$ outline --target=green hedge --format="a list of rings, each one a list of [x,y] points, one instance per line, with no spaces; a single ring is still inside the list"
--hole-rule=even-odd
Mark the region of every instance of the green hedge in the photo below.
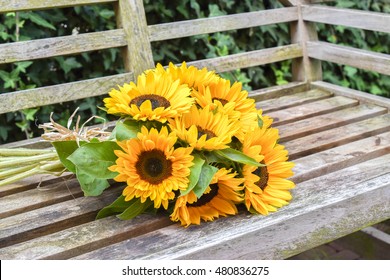
[[[9,65],[0,65],[0,93],[44,86],[120,73],[124,71],[119,49],[112,49],[67,56],[16,63]],[[8,13],[0,15],[0,43],[13,42],[26,40],[60,36],[112,29],[116,26],[113,7],[109,4],[31,12]],[[154,60],[165,65],[171,61],[176,63],[198,59],[209,58],[286,44],[290,43],[289,24],[279,24],[233,31],[203,35],[152,43]],[[221,1],[189,0],[170,1],[166,0],[144,0],[148,24],[154,24],[203,17],[208,17],[280,7],[278,1],[225,0]],[[47,122],[52,111],[56,120],[62,120],[63,126],[76,107],[80,107],[80,112],[83,122],[93,114],[108,118],[97,106],[102,106],[101,98],[89,98],[84,100],[66,103],[61,105],[41,107],[0,115],[0,144],[36,136],[42,132],[37,128],[37,124]],[[383,75],[336,64],[323,63],[324,77],[326,81],[385,96],[390,97],[390,80]],[[341,27],[327,26],[318,24],[319,39],[332,42],[390,54],[390,35],[386,34]],[[224,78],[241,81],[248,90],[291,82],[291,62],[283,62],[225,73]],[[390,3],[384,1],[338,1],[338,6],[390,13]]]

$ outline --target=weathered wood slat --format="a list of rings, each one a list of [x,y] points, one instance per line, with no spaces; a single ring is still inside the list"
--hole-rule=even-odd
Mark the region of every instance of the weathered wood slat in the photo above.
[[[274,119],[274,125],[279,125],[289,123],[300,120],[306,118],[315,116],[354,106],[355,106],[359,103],[356,100],[340,96],[330,98],[321,100],[306,104],[303,106],[297,106],[288,108],[283,110],[270,112],[268,115]]]
[[[315,90],[308,90],[310,91],[305,91],[290,95],[281,96],[281,97],[255,103],[257,107],[263,109],[263,112],[267,114],[267,113],[278,110],[282,110],[292,106],[296,106],[315,101],[320,100],[331,97],[333,95],[330,93],[325,91]]]
[[[117,30],[112,30],[74,35],[43,39],[4,44],[0,44],[0,64],[7,63],[11,63],[21,61],[65,55],[110,48],[121,47],[126,45],[125,35],[123,29],[115,29]]]
[[[16,92],[6,93],[0,94],[0,114],[15,111],[22,109],[46,105],[69,101],[106,94],[113,88],[124,83],[132,81],[133,77],[132,73],[126,73],[110,76],[109,76],[81,81],[33,89]]]
[[[168,23],[153,25],[148,26],[149,33],[149,37],[151,41],[158,41],[204,34],[253,27],[265,25],[295,21],[298,19],[298,12],[296,7],[289,8],[284,8],[260,11],[237,14],[191,20]]]
[[[73,7],[73,6],[82,5],[94,4],[105,3],[115,2],[118,0],[0,0],[0,13],[3,13],[17,11],[34,10],[54,8]]]
[[[379,106],[382,106],[387,108],[390,109],[390,99],[384,97],[371,94],[369,94],[356,90],[336,85],[322,81],[315,81],[310,84],[311,88],[315,88],[324,90],[332,92],[338,95],[346,96],[347,97],[356,99],[362,102],[367,102],[375,104]]]
[[[127,42],[126,48],[124,48],[123,53],[125,68],[129,72],[133,72],[135,77],[136,77],[146,70],[154,67],[153,57],[150,42],[148,36],[146,17],[142,0],[118,0],[118,4],[116,5],[117,23],[118,27],[123,29],[125,33],[125,39]]]
[[[344,64],[366,70],[373,71],[383,74],[390,75],[390,55],[349,47],[323,42],[309,42],[305,43],[307,44],[308,57],[340,64]]]
[[[205,223],[198,227],[181,228],[175,224],[138,237],[134,238],[76,257],[78,259],[232,259],[277,259],[286,258],[354,231],[370,223],[383,220],[390,215],[390,200],[386,199],[390,196],[390,154],[383,157],[362,163],[300,184],[294,191],[294,199],[291,204],[268,216],[240,215],[223,219],[219,219],[211,223]]]
[[[306,21],[318,22],[327,24],[340,25],[356,28],[369,30],[390,33],[390,25],[388,24],[390,21],[390,14],[381,13],[364,11],[359,10],[345,9],[333,7],[321,6],[313,6],[305,5],[301,7],[302,15],[303,19]]]
[[[290,59],[300,57],[302,56],[302,47],[298,44],[293,44],[284,46],[259,50],[236,54],[229,55],[222,57],[200,60],[192,62],[186,63],[189,65],[193,65],[199,68],[207,67],[210,70],[214,70],[219,73],[227,72],[232,70],[256,66],[271,63]]]
[[[254,90],[249,92],[249,97],[254,99],[257,103],[258,102],[282,96],[296,93],[309,90],[309,84],[305,82],[292,82],[287,84],[283,85],[274,86],[266,88]]]
[[[13,194],[33,189],[37,188],[39,182],[40,187],[44,188],[49,185],[58,183],[59,180],[65,180],[69,179],[74,175],[67,172],[59,176],[51,175],[34,175],[14,183],[4,186],[0,187],[0,198]]]
[[[0,249],[0,259],[67,259],[81,254],[96,249],[124,240],[129,239],[166,226],[172,223],[169,219],[165,217],[153,216],[144,214],[131,220],[122,221],[115,217],[110,217],[77,226],[45,236],[36,238],[19,244]]]
[[[297,183],[298,183],[342,169],[386,154],[390,154],[390,132],[386,132],[384,133],[353,142],[348,143],[337,147],[294,160],[295,165],[294,169],[295,175],[290,179]]]
[[[334,128],[351,123],[363,120],[383,114],[387,112],[387,108],[380,107],[375,105],[363,104],[355,107],[349,108],[326,114],[310,118],[304,119],[300,121],[294,122],[294,125],[288,124],[279,126],[275,126],[279,129],[280,137],[280,141],[284,142],[301,137],[322,131],[329,129]]]
[[[389,131],[390,129],[390,115],[386,114],[355,123],[339,127],[334,129],[313,134],[290,141],[284,144],[289,151],[290,158],[293,159],[331,148],[354,141],[367,137]]]
[[[0,203],[0,218],[7,217],[43,207],[64,201],[73,198],[81,197],[83,193],[77,180],[73,179],[74,180],[59,180],[57,184],[52,185],[46,188],[29,190],[22,193],[13,194],[5,197],[1,198]],[[39,183],[37,182],[37,188]]]
[[[113,186],[99,197],[83,197],[72,199],[52,205],[5,218],[1,219],[0,244],[0,248],[8,246],[49,234],[94,220],[98,211],[115,200],[121,192],[122,188],[117,186]]]

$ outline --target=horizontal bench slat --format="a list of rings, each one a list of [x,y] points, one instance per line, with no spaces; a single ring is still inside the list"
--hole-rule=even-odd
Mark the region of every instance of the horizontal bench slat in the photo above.
[[[43,9],[56,8],[71,7],[81,5],[97,4],[115,2],[119,0],[0,0],[0,13],[12,12],[16,11],[35,10]]]
[[[284,8],[260,11],[237,14],[214,17],[167,23],[148,26],[149,32],[149,37],[151,41],[158,41],[178,38],[210,33],[226,31],[272,24],[289,22],[298,20],[298,12],[297,7],[292,7],[290,8]]]
[[[334,129],[321,132],[302,137],[285,143],[286,149],[289,151],[290,159],[294,160],[295,158],[304,156],[327,149],[371,136],[385,132],[390,130],[390,115],[387,114],[343,126]]]
[[[286,60],[295,58],[302,57],[302,47],[298,44],[292,44],[285,46],[270,48],[259,50],[242,53],[234,54],[221,57],[214,58],[201,60],[196,61],[187,63],[189,65],[193,65],[199,68],[207,67],[210,70],[214,70],[219,73],[227,72],[232,70],[251,67]]]
[[[4,44],[0,44],[0,64],[51,57],[63,55],[76,54],[91,51],[125,46],[127,43],[125,39],[125,35],[123,29],[112,30],[87,33],[82,34],[35,40]]]
[[[2,206],[0,209],[0,219],[6,217],[7,217],[36,209],[49,205],[55,204],[75,197],[81,197],[83,194],[79,184],[76,179],[63,181],[60,179],[54,184],[49,187],[51,188],[34,189],[26,191],[22,193],[13,194],[2,198]],[[37,188],[39,183],[37,182]]]
[[[4,248],[0,249],[0,259],[67,259],[95,249],[103,247],[123,240],[130,239],[135,237],[168,225],[172,223],[168,218],[163,218],[156,216],[143,215],[130,220],[124,221],[120,220],[116,217],[110,217],[77,226],[58,232]]]
[[[254,215],[240,215],[232,217],[219,219],[211,223],[205,223],[197,227],[184,228],[174,225],[134,238],[76,257],[76,259],[278,259],[287,258],[293,255],[347,234],[367,225],[368,220],[381,221],[390,215],[390,202],[386,199],[390,194],[390,166],[386,166],[383,170],[377,170],[390,161],[390,154],[337,172],[302,183],[294,191],[294,200],[291,204],[268,216]],[[345,222],[347,218],[354,222]],[[373,211],[380,208],[382,211]]]
[[[329,92],[318,90],[310,90],[308,91],[304,91],[294,94],[286,95],[276,98],[270,99],[265,101],[257,102],[256,105],[257,107],[262,109],[264,114],[268,114],[270,112],[278,110],[287,109],[285,108],[296,106],[315,101],[331,97],[333,95]]]
[[[294,160],[295,165],[294,169],[295,175],[291,178],[295,183],[299,183],[317,177],[366,161],[390,153],[390,132],[386,132],[381,134],[380,134],[349,143],[311,155]]]
[[[286,95],[297,93],[303,91],[309,90],[310,86],[305,82],[291,82],[287,84],[268,87],[267,88],[257,89],[249,92],[249,97],[254,99],[257,102],[259,102]]]
[[[382,74],[390,75],[390,55],[368,51],[350,47],[342,46],[330,43],[322,42],[318,42],[309,41],[307,44],[307,49],[309,57],[330,62],[347,65],[370,71],[375,71]]]
[[[315,88],[333,92],[334,93],[344,96],[356,99],[362,102],[367,102],[371,103],[388,108],[390,111],[390,99],[381,96],[370,94],[365,93],[360,91],[345,87],[344,87],[326,82],[322,81],[315,81],[310,84],[311,88]]]
[[[302,9],[302,14],[303,20],[322,23],[328,24],[339,25],[375,31],[384,32],[390,33],[390,14],[381,13],[365,11],[322,6],[313,6],[305,5],[301,7]]]
[[[379,106],[366,104],[362,104],[354,107],[348,108],[341,110],[318,116],[313,117],[294,122],[294,125],[288,124],[277,126],[275,127],[279,129],[280,137],[280,141],[284,142],[301,137],[322,131],[351,123],[384,114],[387,112],[387,109]]]
[[[355,106],[359,103],[356,100],[340,96],[329,98],[309,103],[303,106],[299,106],[291,107],[286,109],[270,112],[268,115],[275,119],[273,125],[280,125],[319,115],[331,112],[350,107]]]
[[[132,73],[125,73],[116,75],[110,76],[63,84],[15,92],[0,94],[0,114],[3,113],[15,111],[22,109],[47,105],[90,97],[106,94],[117,85],[122,85],[133,80],[133,76]]]
[[[43,207],[30,211],[2,219],[2,229],[0,232],[0,248],[8,246],[38,237],[60,231],[67,228],[89,222],[94,220],[98,211],[116,199],[121,192],[121,188],[117,186],[112,186],[100,196],[87,198],[83,197],[75,198],[49,206]],[[66,189],[65,183],[61,188]]]

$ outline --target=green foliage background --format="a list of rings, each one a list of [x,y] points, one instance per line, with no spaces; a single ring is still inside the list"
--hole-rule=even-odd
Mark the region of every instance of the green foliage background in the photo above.
[[[68,56],[64,56],[33,61],[28,61],[5,65],[0,65],[0,93],[8,92],[115,74],[125,72],[118,48]],[[112,5],[95,5],[30,12],[0,14],[0,43],[14,42],[112,29],[116,28],[115,16]],[[280,24],[204,35],[152,43],[154,60],[165,65],[171,61],[176,63],[198,59],[209,58],[253,50],[290,44],[289,24]],[[144,0],[148,24],[153,24],[260,10],[281,7],[278,1],[228,0],[215,1],[197,0]],[[64,125],[76,107],[80,107],[80,113],[84,122],[93,114],[108,118],[103,111],[96,108],[102,105],[102,98],[89,98],[59,105],[28,109],[22,111],[0,115],[0,143],[20,140],[39,135],[42,131],[38,130],[37,125],[48,121],[50,113],[54,111],[54,118]],[[383,75],[337,64],[323,63],[324,80],[379,95],[390,97],[390,79]],[[318,23],[319,39],[339,44],[390,54],[390,35],[378,32],[365,31],[337,26],[328,26]],[[247,90],[261,88],[291,81],[291,62],[287,61],[222,74],[226,78],[241,81]],[[337,1],[336,6],[390,13],[390,1],[353,1]]]

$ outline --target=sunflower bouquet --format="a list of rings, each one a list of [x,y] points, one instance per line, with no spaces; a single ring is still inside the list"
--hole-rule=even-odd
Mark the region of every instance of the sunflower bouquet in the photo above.
[[[237,206],[241,204],[250,212],[266,215],[287,204],[292,198],[289,190],[294,188],[294,183],[286,178],[293,176],[293,163],[288,161],[288,151],[278,143],[279,137],[278,129],[272,127],[272,118],[262,115],[262,111],[257,109],[253,100],[238,82],[233,83],[204,68],[200,69],[182,63],[179,67],[171,63],[166,69],[159,64],[155,68],[146,71],[138,77],[136,83],[132,82],[111,90],[108,97],[104,99],[105,110],[119,118],[111,132],[107,132],[104,128],[89,128],[79,125],[79,119],[74,129],[70,129],[71,118],[66,129],[52,121],[41,126],[45,131],[41,138],[51,141],[55,151],[49,153],[51,162],[33,166],[36,173],[55,172],[63,168],[75,174],[86,196],[97,196],[110,186],[110,179],[124,184],[123,191],[117,199],[98,213],[97,218],[115,215],[121,219],[130,219],[142,213],[160,210],[168,212],[172,221],[179,222],[184,226],[200,224],[201,220],[210,221],[222,216],[238,214]],[[7,177],[0,184],[11,180]]]

